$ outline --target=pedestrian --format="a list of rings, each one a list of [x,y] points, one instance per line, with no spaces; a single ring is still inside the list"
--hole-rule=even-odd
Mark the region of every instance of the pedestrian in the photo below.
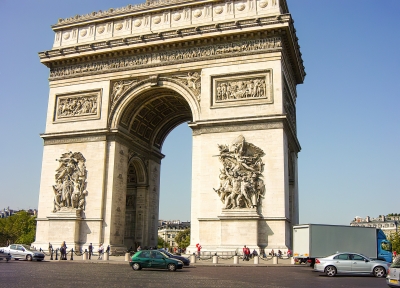
[[[196,244],[198,257],[200,259],[201,252],[202,246],[198,243]]]
[[[256,250],[254,249],[252,253],[253,258],[256,256],[258,256],[258,254]]]
[[[278,250],[277,256],[280,258],[282,257],[282,253],[281,250]]]
[[[51,255],[52,252],[52,244],[49,242],[48,250]]]
[[[109,256],[110,250],[110,245],[108,245],[106,251],[106,252]]]
[[[141,251],[142,249],[140,245],[139,245],[137,249],[137,251]]]
[[[98,252],[99,253],[98,260],[102,260],[102,256],[104,255],[102,255],[104,250],[103,243],[100,243],[99,247]]]
[[[287,254],[287,255],[289,259],[292,255],[292,253],[290,249],[288,249]]]
[[[241,261],[246,261],[244,260],[248,261],[250,259],[248,258],[250,253],[248,253],[248,249],[245,244],[242,250],[243,252],[243,260]]]
[[[89,246],[88,245],[89,255],[89,260],[91,260],[91,256],[93,253],[93,246],[91,242]]]
[[[64,240],[60,248],[61,257],[60,260],[67,260],[67,246],[65,241]]]
[[[272,249],[270,253],[271,256],[275,256],[274,250]]]
[[[394,250],[392,254],[393,256],[394,259],[397,255],[397,252]]]

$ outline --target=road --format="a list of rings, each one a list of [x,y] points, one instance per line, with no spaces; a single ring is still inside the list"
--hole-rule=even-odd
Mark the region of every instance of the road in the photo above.
[[[77,261],[46,261],[40,262],[18,261],[12,261],[7,262],[3,260],[0,264],[0,287],[92,287],[188,287],[192,288],[199,287],[269,287],[273,288],[294,287],[322,287],[326,288],[351,287],[388,287],[384,278],[377,278],[370,276],[338,276],[331,278],[312,271],[310,267],[254,267],[199,266],[185,268],[176,272],[170,272],[162,270],[149,270],[133,271],[127,263],[112,264],[108,263],[84,263]]]

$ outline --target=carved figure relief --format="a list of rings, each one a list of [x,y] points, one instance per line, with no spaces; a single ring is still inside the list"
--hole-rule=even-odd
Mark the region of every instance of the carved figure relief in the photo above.
[[[96,90],[98,91],[79,92],[75,94],[61,95],[56,96],[56,106],[55,121],[67,121],[73,118],[78,119],[89,118],[91,119],[99,117],[99,112],[100,90]]]
[[[214,190],[218,195],[223,204],[225,209],[255,208],[261,205],[261,201],[265,193],[265,186],[263,180],[261,179],[264,165],[261,158],[265,155],[262,149],[250,143],[246,142],[244,137],[240,135],[229,145],[218,145],[219,151],[219,155],[217,155],[223,166],[223,169],[220,169],[220,184],[218,188]]]
[[[239,105],[238,102],[247,101],[247,104],[255,103],[259,100],[266,103],[272,103],[273,99],[272,78],[272,70],[266,70],[262,72],[256,73],[235,74],[213,77],[213,98],[214,106]]]
[[[81,76],[79,75],[89,74],[93,72],[97,73],[138,68],[147,65],[156,65],[158,66],[171,64],[176,61],[196,61],[207,57],[212,58],[218,58],[226,56],[239,55],[242,53],[261,52],[269,49],[280,48],[282,45],[280,37],[273,37],[263,39],[235,42],[223,44],[189,48],[172,51],[160,52],[146,54],[134,56],[121,57],[117,59],[112,59],[85,63],[61,67],[51,68],[50,73],[50,78],[66,77]]]
[[[137,80],[133,80],[129,81],[125,80],[121,80],[114,83],[111,96],[111,103],[113,103],[119,99],[124,93],[126,91],[136,83],[138,82]]]
[[[255,78],[247,79],[235,81],[225,81],[217,82],[216,90],[217,92],[216,98],[217,102],[228,100],[248,98],[262,98],[266,96],[266,85],[264,77],[257,77]]]
[[[201,77],[200,73],[196,72],[189,72],[185,75],[179,76],[174,76],[172,77],[177,79],[191,90],[197,98],[197,101],[200,102],[201,84]]]
[[[86,187],[87,172],[85,164],[86,160],[81,152],[70,152],[61,155],[60,159],[56,160],[59,162],[59,167],[56,171],[55,180],[56,184],[53,185],[54,197],[54,206],[53,213],[61,210],[65,211],[72,210],[85,210],[85,198],[88,194]]]

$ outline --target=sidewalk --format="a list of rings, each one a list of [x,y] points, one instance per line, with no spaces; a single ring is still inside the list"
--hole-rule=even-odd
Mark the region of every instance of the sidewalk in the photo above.
[[[197,258],[195,263],[192,262],[189,267],[211,266],[216,267],[239,267],[243,266],[262,267],[302,267],[305,265],[291,264],[291,259],[285,258],[278,258],[278,264],[273,264],[272,258],[259,258],[259,264],[254,264],[254,259],[250,259],[249,261],[244,261],[240,258],[238,264],[234,264],[234,260],[233,257],[226,257],[230,259],[224,259],[225,257],[218,257],[218,263],[213,263],[213,258],[203,257],[199,260]],[[93,256],[91,260],[83,260],[83,257],[81,256],[74,255],[73,260],[70,260],[70,254],[67,260],[61,261],[63,262],[95,263],[100,264],[115,264],[128,265],[129,261],[125,261],[125,256],[109,256],[109,260],[98,260],[98,256]],[[50,260],[50,257],[46,256],[45,260],[53,262],[59,261],[61,260]],[[190,255],[181,255],[186,258],[190,258]]]

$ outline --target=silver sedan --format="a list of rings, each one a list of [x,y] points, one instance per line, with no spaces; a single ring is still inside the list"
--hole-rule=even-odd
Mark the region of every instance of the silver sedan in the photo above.
[[[348,252],[344,252],[340,253],[337,253],[327,257],[323,258],[316,258],[315,261],[314,270],[316,271],[325,273],[328,276],[334,276],[337,274],[371,274],[377,277],[383,277],[386,275],[389,268],[389,263],[379,260],[374,260],[367,257],[361,254],[354,253]]]
[[[1,250],[5,253],[10,254],[12,258],[16,260],[25,259],[29,261],[35,260],[40,261],[41,261],[46,257],[43,253],[30,248],[28,245],[20,244],[13,244],[7,247],[1,247],[0,250]]]

